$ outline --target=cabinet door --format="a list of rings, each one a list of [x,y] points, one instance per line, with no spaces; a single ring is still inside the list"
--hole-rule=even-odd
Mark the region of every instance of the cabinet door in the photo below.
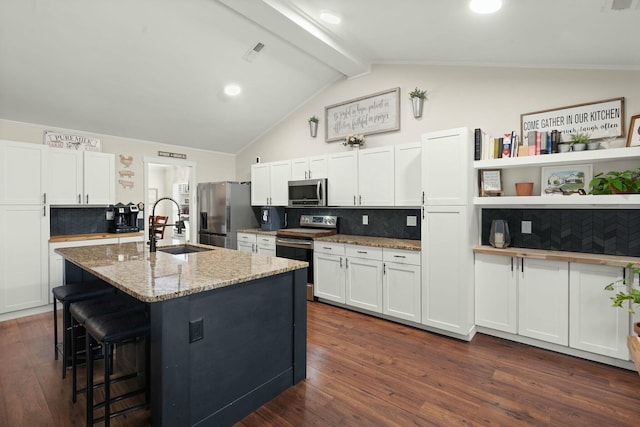
[[[276,252],[275,237],[273,236],[257,236],[257,252],[261,254],[272,256],[276,256]]]
[[[394,146],[363,150],[359,150],[358,157],[358,205],[365,206],[393,206],[395,202],[394,199]]]
[[[251,204],[254,206],[265,206],[269,204],[270,190],[270,167],[268,163],[262,163],[258,164],[251,165]]]
[[[518,334],[566,346],[570,343],[568,337],[569,321],[568,262],[540,260],[526,258],[520,260],[521,264],[518,276]]]
[[[396,145],[394,159],[395,164],[394,171],[394,184],[395,188],[394,192],[395,202],[395,206],[421,206],[421,143],[406,144]]]
[[[308,160],[309,174],[309,178],[312,179],[327,178],[327,155],[322,155],[318,156],[310,157]]]
[[[473,257],[471,236],[476,236],[467,206],[436,206],[426,208],[422,231],[422,324],[460,334],[467,335],[473,327],[474,297]]]
[[[298,159],[293,159],[291,162],[291,180],[302,180],[309,179],[309,163],[307,158],[302,158]]]
[[[338,255],[314,252],[314,296],[320,298],[340,303],[345,303],[345,274],[343,266],[345,262],[345,257]]]
[[[85,203],[82,199],[83,191],[83,153],[76,151],[64,149],[50,149],[48,157],[49,162],[48,201],[51,205],[75,205]]]
[[[482,254],[475,254],[475,321],[477,325],[511,333],[517,333],[517,278],[518,260],[512,257]]]
[[[358,182],[358,174],[357,170],[358,164],[357,151],[344,152],[328,155],[327,166],[328,188],[328,204],[331,206],[354,206],[357,204]]]
[[[46,183],[47,175],[46,146],[37,144],[23,143],[8,141],[0,141],[0,204],[42,205],[45,201]]]
[[[92,205],[106,205],[115,203],[115,159],[114,154],[93,152],[84,152],[84,203]]]
[[[467,128],[459,128],[445,131],[434,132],[423,135],[422,148],[422,188],[425,193],[425,203],[429,205],[467,205],[472,199],[472,194],[470,193],[472,176],[471,167],[473,140],[471,131]]]
[[[291,178],[291,161],[284,161],[282,162],[277,162],[271,163],[270,170],[270,204],[274,206],[288,206],[288,182]]]
[[[629,333],[629,313],[622,309],[613,307],[610,298],[615,293],[604,289],[606,285],[623,278],[623,269],[619,267],[605,266],[588,264],[570,263],[569,285],[570,303],[569,309],[570,317],[570,346],[575,348],[625,360],[629,360],[629,354],[627,344],[627,337]]]
[[[414,322],[419,323],[421,319],[421,315],[420,310],[421,280],[420,276],[421,272],[420,266],[396,263],[385,262],[383,268],[383,313],[392,316]]]
[[[13,311],[45,305],[49,302],[48,289],[48,247],[47,242],[49,231],[49,218],[43,215],[43,206],[31,205],[6,205],[0,207],[0,263],[0,313]]]
[[[383,265],[381,261],[348,257],[345,264],[346,278],[346,304],[379,313],[382,313],[382,267]]]
[[[253,253],[256,249],[257,237],[255,234],[245,233],[237,233],[237,249],[242,252],[249,252]]]

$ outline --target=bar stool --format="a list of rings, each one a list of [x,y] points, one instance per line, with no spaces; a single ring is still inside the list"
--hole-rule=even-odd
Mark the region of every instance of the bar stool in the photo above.
[[[150,365],[150,328],[149,319],[146,312],[138,311],[131,312],[118,312],[87,319],[85,323],[86,335],[87,363],[86,405],[86,426],[91,426],[100,421],[104,421],[105,427],[109,427],[111,418],[149,406],[150,400],[150,377],[149,373]],[[111,397],[111,374],[112,366],[108,359],[112,353],[112,346],[128,342],[136,342],[145,339],[145,385],[135,390]],[[101,344],[105,359],[104,368],[104,401],[93,404],[94,377],[93,343]],[[133,397],[141,393],[145,393],[145,402],[111,413],[111,404]],[[104,406],[104,416],[94,419],[94,411]]]
[[[72,303],[69,309],[71,320],[72,389],[72,401],[75,403],[77,399],[77,394],[84,392],[86,389],[78,389],[77,384],[78,355],[82,353],[77,347],[79,337],[78,330],[83,329],[87,319],[117,312],[145,311],[146,304],[122,292],[115,293],[87,300]]]
[[[55,360],[58,360],[59,345],[58,340],[57,301],[63,302],[63,328],[62,353],[63,357],[62,370],[62,377],[66,379],[66,367],[69,360],[69,344],[67,341],[67,332],[70,326],[70,322],[69,305],[74,302],[87,300],[115,292],[115,288],[103,282],[95,282],[77,283],[59,286],[52,289],[53,299],[54,333],[54,346]]]

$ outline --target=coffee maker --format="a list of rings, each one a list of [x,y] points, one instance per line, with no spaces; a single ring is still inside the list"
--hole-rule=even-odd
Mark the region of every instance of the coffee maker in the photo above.
[[[125,205],[119,202],[118,204],[109,206],[107,210],[109,221],[109,232],[115,233],[138,232],[137,219],[139,210],[138,206],[131,203]]]
[[[267,207],[261,207],[261,213],[260,222],[262,230],[271,231],[278,230],[286,227],[286,215],[284,207],[277,207],[269,206]]]

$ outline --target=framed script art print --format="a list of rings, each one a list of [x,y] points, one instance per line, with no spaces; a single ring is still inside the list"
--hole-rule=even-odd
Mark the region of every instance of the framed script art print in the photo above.
[[[480,170],[480,197],[495,196],[500,196],[504,193],[503,189],[502,180],[501,170],[499,169],[493,170]]]
[[[639,115],[635,115],[631,117],[630,121],[630,125],[628,133],[627,143],[627,147],[640,146],[640,113]]]
[[[325,107],[325,127],[326,142],[343,140],[347,135],[356,134],[367,135],[400,130],[400,105],[399,101],[400,87],[376,93]]]

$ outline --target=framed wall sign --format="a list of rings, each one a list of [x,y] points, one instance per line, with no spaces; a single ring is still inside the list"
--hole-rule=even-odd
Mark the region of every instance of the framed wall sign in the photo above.
[[[494,170],[480,170],[480,197],[493,196],[500,196],[504,193],[503,189],[502,180],[501,170],[499,168]]]
[[[366,135],[400,130],[400,105],[399,100],[400,88],[394,88],[325,107],[325,128],[326,142],[343,140],[347,135],[354,134]]]
[[[590,139],[595,139],[624,137],[624,97],[605,100],[534,112],[521,114],[521,134],[523,138],[532,131],[545,132],[556,130],[560,131],[560,142],[571,142],[571,135],[582,133],[588,134]]]
[[[541,167],[541,196],[561,195],[586,194],[589,190],[589,183],[592,178],[592,164],[583,164],[581,165],[571,165],[555,167]]]
[[[630,121],[630,125],[628,133],[627,143],[627,147],[636,146],[640,146],[640,113],[639,115],[635,115],[631,117]]]

